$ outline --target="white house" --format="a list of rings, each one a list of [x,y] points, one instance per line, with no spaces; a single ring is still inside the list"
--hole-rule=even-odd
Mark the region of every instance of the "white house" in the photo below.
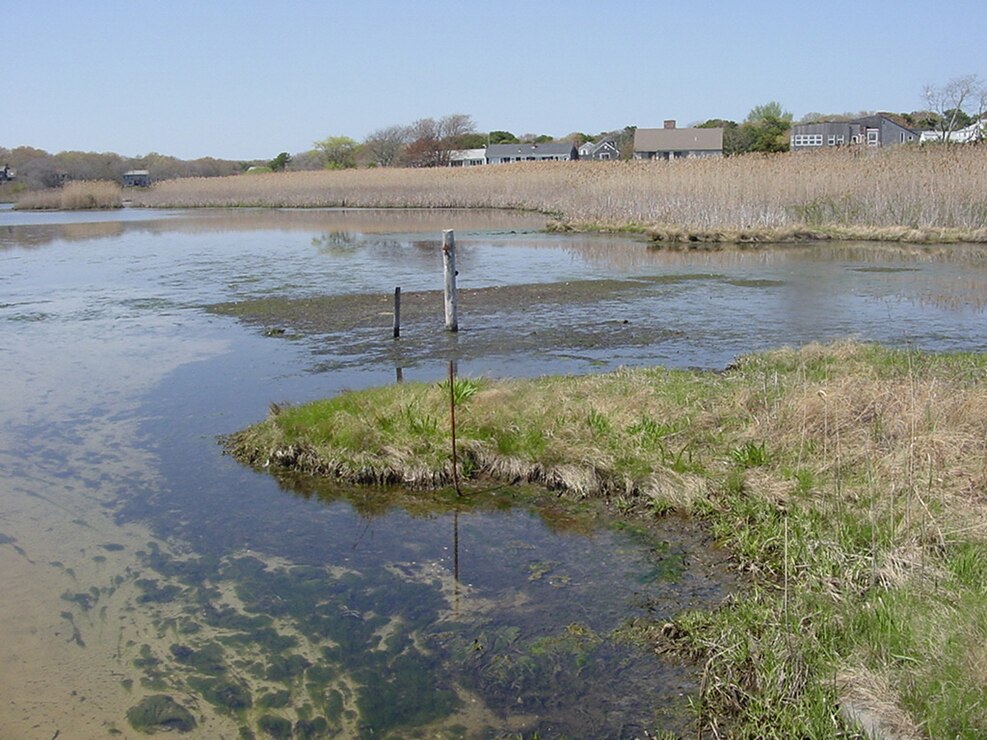
[[[449,159],[449,166],[456,167],[461,167],[483,165],[487,163],[486,151],[485,147],[476,149],[454,150],[450,152]]]
[[[970,143],[984,140],[987,136],[987,121],[982,120],[975,122],[969,126],[959,130],[950,132],[945,136],[945,140],[951,143]],[[935,142],[942,142],[944,139],[944,132],[940,131],[922,131],[920,135],[920,143]]]

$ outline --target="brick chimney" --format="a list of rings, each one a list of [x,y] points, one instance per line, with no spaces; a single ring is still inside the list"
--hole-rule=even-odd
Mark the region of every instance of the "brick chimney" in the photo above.
[[[676,119],[669,119],[664,121],[664,129],[676,129]]]

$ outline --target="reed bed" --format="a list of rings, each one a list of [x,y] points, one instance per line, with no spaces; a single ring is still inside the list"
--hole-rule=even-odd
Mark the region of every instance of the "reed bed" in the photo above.
[[[103,181],[79,181],[66,183],[62,188],[27,192],[20,195],[13,208],[21,210],[78,210],[118,208],[122,206],[121,188],[114,183]]]
[[[676,511],[701,519],[751,581],[715,612],[685,612],[667,624],[641,626],[659,651],[694,656],[703,664],[702,693],[695,704],[701,737],[835,737],[890,728],[896,737],[983,737],[987,732],[987,483],[987,356],[929,354],[842,343],[744,357],[725,373],[639,369],[594,376],[511,381],[456,380],[460,478],[539,481],[568,497],[603,496],[618,511],[652,518]],[[432,486],[450,484],[448,385],[405,384],[352,393],[295,408],[274,408],[269,419],[228,439],[228,449],[243,461],[272,470],[302,471],[364,482]]]
[[[562,228],[648,231],[658,241],[743,241],[839,237],[877,238],[904,241],[987,241],[987,147],[901,147],[882,151],[838,150],[814,153],[652,162],[546,162],[464,168],[418,169],[374,169],[292,173],[167,181],[135,196],[135,204],[158,207],[244,206],[322,207],[506,208],[536,211],[554,216]]]

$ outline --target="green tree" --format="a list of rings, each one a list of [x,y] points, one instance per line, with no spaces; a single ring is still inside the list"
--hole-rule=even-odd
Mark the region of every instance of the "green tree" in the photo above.
[[[486,136],[480,133],[467,133],[455,138],[451,143],[453,148],[458,149],[477,149],[484,148],[487,144],[487,140]]]
[[[508,144],[519,143],[519,138],[509,131],[498,130],[489,132],[488,139],[490,144]]]
[[[346,136],[331,136],[323,140],[314,142],[313,147],[320,152],[326,169],[343,169],[356,167],[356,157],[359,145],[355,140]]]
[[[272,171],[277,172],[284,171],[292,159],[291,155],[287,152],[281,152],[274,158],[268,162],[268,166]]]
[[[700,124],[696,128],[723,128],[723,152],[726,157],[749,150],[751,138],[748,131],[744,130],[737,122],[725,119],[710,119]]]
[[[793,117],[791,113],[783,109],[780,103],[772,101],[765,104],[754,107],[740,127],[737,143],[741,151],[756,152],[783,152],[789,150],[789,134]]]

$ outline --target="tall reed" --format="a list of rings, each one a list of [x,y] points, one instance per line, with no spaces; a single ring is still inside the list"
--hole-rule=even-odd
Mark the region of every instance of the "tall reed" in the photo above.
[[[231,206],[317,207],[483,207],[525,209],[551,214],[566,224],[581,227],[656,229],[656,233],[674,238],[674,227],[715,238],[744,239],[743,231],[851,230],[866,237],[866,229],[898,229],[893,237],[903,240],[952,236],[951,229],[973,240],[987,240],[987,147],[902,147],[884,151],[837,150],[815,153],[653,162],[545,162],[463,168],[350,170],[166,181],[134,196],[137,205],[164,207]]]
[[[121,188],[114,183],[105,181],[78,181],[67,183],[61,188],[38,191],[26,192],[19,197],[14,208],[25,210],[74,210],[118,208],[122,206]]]

